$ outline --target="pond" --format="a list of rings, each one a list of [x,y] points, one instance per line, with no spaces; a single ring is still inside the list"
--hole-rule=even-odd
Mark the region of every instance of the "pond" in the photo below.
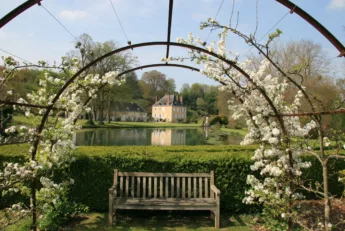
[[[228,134],[217,131],[217,132],[210,130],[212,129],[198,128],[187,128],[133,128],[99,129],[84,129],[77,132],[75,139],[75,144],[78,146],[115,146],[138,145],[148,146],[149,145],[165,146],[178,145],[194,145],[217,144],[238,144],[242,141],[243,137],[236,134]]]

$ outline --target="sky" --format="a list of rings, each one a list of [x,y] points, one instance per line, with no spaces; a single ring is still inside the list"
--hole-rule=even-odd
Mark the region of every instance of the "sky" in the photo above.
[[[56,59],[57,63],[66,53],[74,48],[75,40],[59,23],[40,6],[35,5],[10,22],[0,30],[0,48],[31,62],[43,60],[53,63]],[[247,34],[254,33],[256,25],[256,16],[258,20],[257,38],[261,38],[282,18],[280,22],[275,28],[281,29],[283,33],[280,39],[283,42],[294,40],[308,39],[322,45],[324,51],[331,62],[336,76],[343,68],[345,58],[333,58],[340,54],[336,48],[315,29],[296,14],[289,14],[283,18],[289,10],[274,0],[235,0],[233,23],[237,21],[237,12],[239,12],[238,29]],[[43,0],[42,5],[47,9],[76,37],[84,33],[90,34],[94,41],[102,42],[110,40],[114,40],[119,47],[127,45],[127,39],[123,33],[111,6],[110,0]],[[167,35],[169,0],[112,0],[127,36],[133,44],[154,41],[166,41]],[[223,0],[174,0],[171,41],[176,41],[177,37],[187,38],[189,31],[204,41],[208,36],[210,29],[200,30],[200,23],[210,17],[215,17]],[[306,11],[320,22],[344,44],[345,40],[345,0],[293,0],[293,2]],[[155,69],[164,73],[169,78],[175,79],[178,91],[184,83],[202,83],[216,85],[216,82],[190,70],[168,67],[159,67],[136,72],[139,78],[144,72]],[[138,65],[145,65],[155,63],[161,63],[161,58],[165,56],[166,46],[161,46],[134,49],[134,53],[138,58]],[[252,52],[246,43],[235,35],[230,35],[227,42],[228,49],[244,58]],[[228,24],[232,9],[233,0],[224,0],[216,19],[222,24]],[[25,1],[21,0],[0,0],[0,18]],[[187,50],[174,47],[170,49],[170,56],[187,56]],[[218,40],[217,32],[213,31],[207,41]],[[186,61],[184,64],[200,68],[201,67]],[[0,51],[0,56],[9,56],[5,53]],[[256,14],[256,1],[258,2],[258,14]]]

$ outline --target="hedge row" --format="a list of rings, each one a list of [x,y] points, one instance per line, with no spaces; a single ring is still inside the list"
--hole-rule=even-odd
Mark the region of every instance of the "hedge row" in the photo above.
[[[91,210],[102,211],[106,211],[108,203],[108,189],[111,185],[113,180],[113,169],[116,168],[122,171],[153,172],[206,172],[215,171],[215,184],[221,191],[221,205],[222,209],[234,212],[239,212],[246,213],[252,211],[255,207],[250,207],[242,203],[246,186],[246,176],[250,173],[251,157],[255,148],[254,146],[245,147],[237,146],[189,146],[155,147],[151,146],[109,147],[94,146],[90,147],[84,146],[76,149],[76,161],[72,164],[70,172],[71,177],[75,180],[75,184],[71,189],[71,197],[75,200],[89,206]],[[332,193],[340,195],[343,190],[343,185],[338,182],[337,172],[345,167],[345,161],[339,160],[335,163],[330,163],[331,168],[330,173],[330,185]],[[312,166],[305,176],[321,182],[322,178],[321,166],[313,158],[306,157],[312,161]],[[0,163],[6,160],[23,160],[23,156],[15,155],[15,151],[8,147],[5,155],[6,150],[0,149]],[[17,146],[18,152],[20,148],[27,153],[27,149]]]

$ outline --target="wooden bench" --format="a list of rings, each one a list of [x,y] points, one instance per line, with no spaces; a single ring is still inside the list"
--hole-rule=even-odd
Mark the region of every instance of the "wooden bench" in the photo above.
[[[113,185],[109,190],[109,225],[112,225],[116,214],[116,210],[120,209],[142,210],[210,210],[214,214],[215,220],[215,228],[219,228],[220,218],[220,192],[214,184],[214,172],[206,173],[159,173],[137,172],[120,172],[115,168]]]

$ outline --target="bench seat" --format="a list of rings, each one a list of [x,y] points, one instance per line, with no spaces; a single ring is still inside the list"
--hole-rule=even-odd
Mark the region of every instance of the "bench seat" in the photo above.
[[[174,198],[145,198],[147,199],[139,198],[116,198],[115,205],[116,209],[129,209],[152,210],[215,210],[217,207],[215,198],[204,198],[192,199],[188,198],[184,199]]]
[[[108,216],[109,225],[112,225],[116,214],[116,210],[205,210],[211,211],[215,219],[215,227],[219,229],[220,213],[220,192],[214,184],[214,172],[206,173],[157,173],[135,172],[119,172],[116,168],[114,171],[114,181],[113,185],[109,190],[109,218]]]

